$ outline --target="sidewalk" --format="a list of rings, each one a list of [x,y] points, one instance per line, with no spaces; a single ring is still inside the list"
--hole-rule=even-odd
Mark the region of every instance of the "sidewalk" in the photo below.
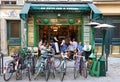
[[[86,79],[85,79],[81,76],[76,79],[73,79],[73,71],[69,70],[69,71],[66,75],[64,81],[65,82],[120,82],[120,58],[110,57],[112,56],[108,57],[108,71],[106,72],[106,76],[102,77],[93,77],[89,75],[88,74],[88,78]],[[29,82],[28,79],[29,78],[23,78],[23,80],[17,80],[14,78],[13,78],[8,82],[14,82],[18,81],[19,82],[24,82],[22,81],[26,82]],[[57,75],[55,79],[51,78],[50,78],[48,82],[61,82],[59,78],[59,75]],[[31,82],[39,82],[37,81],[42,82],[46,82],[44,78],[40,78],[37,80],[32,80]],[[9,57],[5,57],[4,59],[5,61],[10,60],[12,59]],[[2,76],[0,76],[0,82],[6,82],[4,81]]]

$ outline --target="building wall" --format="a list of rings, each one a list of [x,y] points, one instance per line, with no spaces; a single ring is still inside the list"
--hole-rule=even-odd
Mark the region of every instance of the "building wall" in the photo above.
[[[101,23],[105,23],[110,24],[115,26],[115,28],[113,29],[108,29],[107,31],[106,38],[106,42],[105,40],[106,46],[105,45],[106,49],[106,51],[107,49],[109,53],[113,55],[116,54],[120,54],[120,35],[119,30],[120,32],[119,28],[120,29],[119,23],[120,25],[120,1],[118,0],[105,1],[95,0],[98,2],[94,2],[94,3],[103,14],[103,20],[98,21]],[[97,45],[96,52],[97,50],[100,54],[101,50],[100,52],[101,48],[101,45],[99,45],[98,47]],[[100,37],[96,37],[99,38],[100,41],[100,38],[103,39]]]
[[[8,29],[7,25],[7,21],[11,21],[16,20],[22,21],[21,20],[19,16],[20,11],[21,13],[22,6],[13,5],[15,6],[7,5],[1,5],[0,8],[0,30],[1,28],[0,36],[2,37],[1,40],[1,51],[6,55],[8,55],[8,49],[10,51],[8,46],[9,42],[7,39],[8,35],[7,37],[7,29]],[[13,49],[16,47],[12,48]],[[12,52],[11,54],[13,54]]]
[[[17,4],[15,5],[10,6],[9,4],[9,6],[3,5],[1,3],[2,0],[0,0],[0,34],[1,32],[0,36],[2,37],[1,40],[1,47],[2,51],[4,54],[8,54],[8,50],[7,43],[8,45],[7,36],[7,20],[20,20],[21,22],[21,36],[22,38],[21,45],[24,45],[24,41],[23,40],[26,29],[24,28],[25,26],[25,21],[21,20],[19,16],[19,14],[21,10],[23,5],[24,5],[24,1],[28,1],[26,0],[16,0]],[[104,17],[108,16],[108,18],[112,16],[113,17],[120,17],[120,4],[119,0],[112,2],[114,1],[113,0],[107,1],[109,0],[104,1],[106,0],[93,0],[94,2],[93,3],[99,8],[102,13],[103,13]],[[84,25],[85,29],[84,27],[84,39],[85,41],[89,41],[88,37],[89,37],[88,31],[90,30],[89,27],[88,27]],[[112,45],[111,43],[110,52],[112,55],[113,53],[111,52],[117,52],[118,55],[120,52],[120,50],[117,49],[120,49],[120,48],[117,44],[117,48],[116,46],[112,46]],[[100,23],[105,23],[114,24],[111,22],[109,22],[113,19],[105,19]],[[87,17],[84,17],[84,23],[88,23],[89,21]],[[99,48],[99,52],[98,50],[99,54],[101,52],[100,49],[101,51],[100,45],[97,49]],[[81,0],[69,0],[71,1],[83,1]],[[112,50],[115,48],[118,50],[116,51]],[[38,0],[41,1],[47,1],[45,0]],[[52,0],[55,1],[59,1],[57,0]],[[66,1],[68,1],[68,0],[64,0]],[[116,21],[116,19],[113,20]],[[30,1],[32,0],[27,0]],[[63,0],[61,0],[63,1],[65,1]],[[84,0],[82,0],[84,1],[86,0]],[[88,2],[89,0],[87,0]],[[113,1],[111,2],[109,1]],[[112,11],[111,9],[112,7]],[[114,9],[114,13],[113,11]],[[117,20],[119,20],[118,18]],[[91,1],[93,1],[91,0],[90,0]]]

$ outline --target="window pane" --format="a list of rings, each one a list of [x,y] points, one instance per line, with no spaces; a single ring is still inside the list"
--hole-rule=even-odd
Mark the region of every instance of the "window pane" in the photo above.
[[[102,33],[100,29],[96,29],[95,32],[95,38],[102,38]]]
[[[11,35],[9,36],[14,37],[19,37],[19,23],[11,23]]]
[[[118,23],[114,23],[115,28],[112,30],[114,30],[113,37],[116,38],[120,38],[120,24]]]

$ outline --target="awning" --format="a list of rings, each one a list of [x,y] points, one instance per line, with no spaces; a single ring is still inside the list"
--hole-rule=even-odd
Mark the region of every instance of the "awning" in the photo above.
[[[92,18],[95,19],[102,19],[102,14],[100,10],[92,3],[88,3],[88,4],[91,9],[93,13],[92,14]]]
[[[101,13],[93,3],[86,3],[82,4],[84,3],[80,4],[38,4],[26,3],[23,8],[20,14],[20,18],[24,19],[23,20],[27,19],[28,13],[30,10],[74,10],[87,11],[91,11],[91,9],[94,13],[93,14],[93,19],[96,19],[101,18],[102,13]]]
[[[20,12],[20,17],[21,19],[26,20],[28,15],[29,9],[30,11],[30,5],[32,4],[28,3],[30,4],[26,3],[23,7],[21,13]]]

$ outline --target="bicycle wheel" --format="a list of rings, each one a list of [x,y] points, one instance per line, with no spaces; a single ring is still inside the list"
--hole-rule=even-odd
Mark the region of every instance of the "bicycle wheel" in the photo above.
[[[18,67],[18,69],[16,71],[16,80],[22,80],[22,67],[21,66],[23,65],[19,64]]]
[[[54,63],[56,69],[57,68],[59,67],[61,63],[61,59],[59,58],[54,58],[55,65]]]
[[[30,70],[33,76],[35,73],[35,60],[32,56],[32,61]]]
[[[46,63],[45,72],[45,80],[48,81],[50,74],[50,67],[48,63]]]
[[[52,74],[53,78],[55,78],[55,62],[53,61],[51,61],[50,67],[50,71]]]
[[[29,81],[31,81],[32,76],[31,73],[30,69],[28,69],[27,73]]]
[[[62,81],[63,81],[66,70],[65,67],[65,63],[63,62],[61,66],[60,79]]]
[[[87,73],[87,68],[85,62],[83,60],[82,67],[82,74],[84,78],[87,78],[88,74]]]
[[[16,80],[22,80],[22,69],[21,71],[20,69],[16,71]]]
[[[76,79],[78,74],[77,66],[77,62],[75,60],[74,71],[74,79]]]
[[[13,65],[10,65],[13,63],[10,63],[6,69],[6,71],[3,76],[3,77],[5,81],[9,81],[11,78],[13,74],[12,68],[13,70]]]
[[[87,68],[85,62],[84,63],[83,58],[81,58],[80,63],[80,74],[85,78],[87,78]]]
[[[84,59],[80,58],[79,70],[80,75],[82,75],[82,64],[83,60]]]

